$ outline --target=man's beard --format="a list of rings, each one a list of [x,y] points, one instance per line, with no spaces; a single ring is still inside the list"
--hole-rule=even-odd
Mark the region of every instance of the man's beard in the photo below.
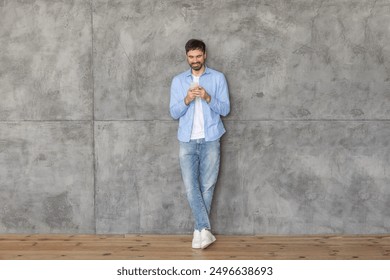
[[[190,65],[192,69],[196,71],[200,70],[203,66],[203,64],[201,63],[194,63]]]

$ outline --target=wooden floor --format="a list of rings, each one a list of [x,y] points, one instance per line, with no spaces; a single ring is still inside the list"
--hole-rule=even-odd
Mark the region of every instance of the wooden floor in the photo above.
[[[172,259],[188,259],[201,260],[208,259],[219,260],[226,259],[251,260],[255,259],[274,260],[292,260],[297,259],[320,260],[335,260],[358,259],[371,260],[390,259],[390,235],[360,236],[252,236],[227,236],[217,235],[217,241],[205,250],[191,248],[191,236],[187,235],[77,235],[73,236],[67,235],[0,235],[0,260],[28,260],[32,259],[39,260],[82,260],[113,259],[117,260],[126,259],[149,260]]]

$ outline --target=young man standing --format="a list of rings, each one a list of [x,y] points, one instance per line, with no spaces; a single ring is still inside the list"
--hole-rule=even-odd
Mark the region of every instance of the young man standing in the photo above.
[[[212,233],[209,217],[214,190],[218,175],[220,162],[220,138],[226,131],[220,117],[228,115],[230,108],[229,96],[227,83],[223,74],[205,66],[206,56],[206,47],[203,41],[192,39],[185,44],[186,56],[190,69],[174,77],[172,81],[170,99],[170,114],[175,119],[179,119],[178,138],[180,145],[180,166],[189,204],[194,218],[195,224],[192,244],[192,248],[206,248],[216,240]]]

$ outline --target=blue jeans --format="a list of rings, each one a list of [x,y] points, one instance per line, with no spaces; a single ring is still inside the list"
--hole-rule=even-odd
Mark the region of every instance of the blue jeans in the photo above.
[[[220,162],[220,140],[211,141],[207,142],[203,139],[199,139],[188,142],[180,142],[180,166],[189,204],[195,221],[195,230],[211,229],[210,221],[209,217],[214,190],[218,175]]]

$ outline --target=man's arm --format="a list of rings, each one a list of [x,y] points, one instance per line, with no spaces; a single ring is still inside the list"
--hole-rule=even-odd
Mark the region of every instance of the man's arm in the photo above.
[[[185,114],[189,107],[190,106],[186,105],[184,100],[180,91],[181,90],[180,83],[179,79],[175,78],[174,78],[171,85],[170,100],[170,113],[173,119],[178,119]]]
[[[225,116],[229,115],[230,109],[230,105],[228,88],[226,79],[222,73],[218,80],[218,81],[217,91],[214,97],[211,97],[210,101],[208,102],[211,110],[212,110],[220,115]]]

